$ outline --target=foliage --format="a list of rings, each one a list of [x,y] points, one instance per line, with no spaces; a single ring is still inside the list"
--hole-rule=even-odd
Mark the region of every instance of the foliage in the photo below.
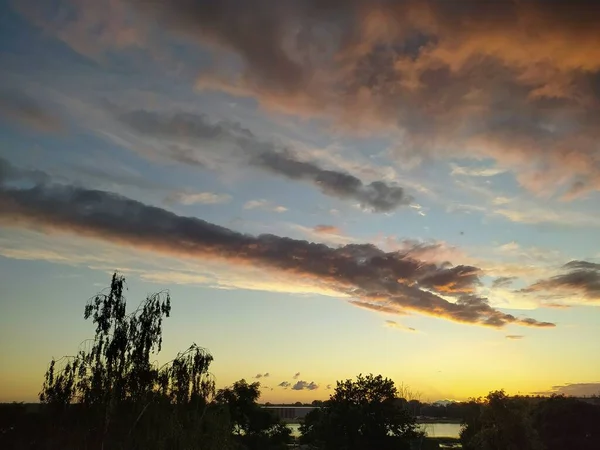
[[[397,399],[397,390],[392,380],[379,376],[368,375],[364,377],[361,373],[356,380],[338,381],[334,393],[322,407],[314,410],[306,416],[305,421],[301,426],[302,437],[301,442],[325,449],[338,449],[357,450],[377,448],[382,449],[392,448],[396,449],[407,448],[410,440],[419,436],[415,420]]]
[[[573,449],[590,450],[600,448],[600,406],[585,402],[579,399],[560,396],[553,396],[549,398],[535,397],[507,397],[503,391],[492,392],[485,398],[470,402],[471,412],[468,416],[461,433],[461,440],[465,449],[499,450],[520,449],[537,449],[554,450]]]
[[[50,414],[46,428],[49,433],[54,435],[53,448],[161,448],[225,449],[231,446],[231,436],[228,416],[212,402],[215,394],[214,382],[208,371],[213,358],[209,352],[194,344],[170,362],[159,368],[151,359],[161,351],[163,319],[169,317],[171,306],[169,292],[162,292],[151,295],[134,311],[128,314],[124,293],[125,279],[114,273],[109,290],[93,297],[85,306],[84,317],[96,325],[94,338],[87,341],[75,356],[50,361],[39,398]]]
[[[538,432],[547,450],[555,450],[570,449],[587,450],[600,449],[600,406],[587,403],[578,399],[561,396],[553,396],[539,402],[533,412],[533,426]]]
[[[484,399],[480,399],[471,403],[472,413],[467,419],[461,433],[461,441],[465,449],[490,450],[535,450],[544,448],[530,418],[531,403],[521,398],[510,398],[502,391],[493,391]]]
[[[291,430],[281,423],[278,418],[267,409],[260,407],[257,402],[260,396],[260,383],[256,382],[251,384],[242,379],[236,382],[231,386],[218,391],[216,397],[216,403],[225,407],[228,412],[233,432],[236,436],[236,441],[244,448],[251,450],[274,449],[286,448],[291,441]]]

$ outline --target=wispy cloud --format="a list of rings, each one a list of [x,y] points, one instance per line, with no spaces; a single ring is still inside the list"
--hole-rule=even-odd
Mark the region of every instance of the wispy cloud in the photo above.
[[[505,338],[509,340],[520,340],[524,338],[524,336],[522,335],[506,335]]]
[[[271,212],[282,213],[288,211],[288,208],[280,205],[277,205],[265,199],[260,199],[254,200],[249,201],[244,204],[244,209],[249,210],[258,209]]]
[[[504,169],[489,167],[470,167],[460,166],[456,164],[451,164],[451,175],[457,175],[479,177],[489,177],[493,176],[498,175],[505,172]]]
[[[227,203],[231,201],[232,197],[227,194],[219,194],[211,192],[175,192],[167,196],[165,200],[167,204],[178,203],[185,205],[202,204],[210,205]]]
[[[301,372],[298,372],[294,374],[293,379],[295,380],[299,378],[301,374],[299,373]]]
[[[594,262],[573,260],[563,266],[563,272],[550,278],[540,280],[531,285],[523,290],[523,292],[532,293],[549,293],[555,298],[569,299],[576,296],[582,297],[589,302],[600,302],[600,264]]]
[[[318,162],[301,159],[296,153],[280,144],[259,138],[249,130],[236,123],[226,122],[211,122],[206,115],[189,112],[181,112],[170,115],[153,111],[135,110],[116,115],[120,121],[142,135],[169,139],[171,142],[188,145],[198,141],[218,143],[231,157],[229,161],[258,168],[288,179],[309,182],[326,195],[346,200],[357,201],[362,208],[378,212],[386,212],[411,203],[412,198],[406,194],[403,188],[393,183],[377,180],[367,183],[352,174],[338,170],[323,167]],[[171,149],[168,155],[181,162],[189,161],[190,163],[203,165],[206,158],[214,158],[213,152],[203,152],[202,147],[184,150],[178,145],[167,147]],[[193,159],[200,153],[202,158]]]
[[[410,327],[408,327],[402,324],[392,320],[386,320],[384,326],[389,328],[393,328],[398,330],[411,332],[415,332],[418,331],[414,328]]]
[[[330,234],[339,235],[341,234],[341,230],[337,227],[332,225],[318,225],[313,228],[314,232],[318,234]]]
[[[37,102],[24,93],[10,92],[0,92],[0,118],[10,120],[38,131],[47,132],[58,132],[64,130],[64,125],[57,114],[46,110],[40,106]]]
[[[291,387],[291,383],[286,381],[284,381],[280,383],[279,382],[278,386],[283,388],[286,389],[290,387]]]
[[[492,287],[496,288],[500,288],[507,287],[515,281],[518,278],[510,276],[512,277],[499,277],[492,281]]]

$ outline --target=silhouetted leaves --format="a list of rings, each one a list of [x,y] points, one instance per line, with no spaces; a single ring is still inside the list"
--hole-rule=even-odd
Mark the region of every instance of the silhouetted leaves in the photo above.
[[[381,449],[392,448],[397,449],[408,448],[410,440],[419,436],[415,420],[397,399],[397,390],[393,381],[378,375],[359,375],[356,380],[338,381],[334,392],[328,401],[324,402],[323,406],[309,413],[301,427],[302,441],[322,449],[336,449],[363,450],[375,448]]]

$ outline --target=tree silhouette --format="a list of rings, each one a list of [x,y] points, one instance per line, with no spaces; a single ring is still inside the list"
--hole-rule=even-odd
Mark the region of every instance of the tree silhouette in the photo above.
[[[355,380],[338,381],[334,392],[321,408],[317,408],[307,415],[301,429],[303,442],[324,449],[364,450],[373,448],[384,449],[392,448],[397,449],[408,448],[410,440],[419,436],[415,420],[402,405],[397,396],[397,390],[392,380],[371,374],[366,376],[360,375]]]
[[[468,450],[536,450],[544,448],[537,432],[533,427],[530,414],[533,406],[532,402],[520,397],[510,398],[503,391],[490,392],[484,399],[479,399],[471,403],[472,410],[465,421],[461,435],[461,440],[464,448]]]
[[[125,279],[115,272],[108,291],[97,294],[85,305],[84,318],[89,319],[96,325],[94,338],[85,342],[75,356],[52,360],[48,368],[40,394],[40,401],[54,412],[56,421],[51,425],[74,428],[78,422],[85,431],[80,438],[86,441],[99,442],[102,448],[118,445],[123,448],[133,448],[144,445],[148,448],[177,448],[186,440],[193,440],[200,437],[211,422],[212,432],[218,429],[228,430],[228,424],[214,424],[227,418],[210,404],[215,394],[215,383],[208,370],[213,358],[208,351],[194,344],[179,354],[170,362],[160,367],[151,360],[162,350],[162,319],[168,318],[171,310],[170,294],[166,291],[147,296],[135,311],[128,313],[126,299],[124,295]],[[227,438],[212,439],[219,448],[226,448]],[[192,426],[196,432],[182,434],[181,430]],[[161,440],[166,447],[156,447]],[[137,432],[143,422],[143,430]],[[197,448],[212,448],[206,445]]]
[[[285,449],[291,441],[291,430],[284,425],[271,411],[260,406],[257,402],[260,396],[260,382],[249,384],[243,379],[236,382],[231,386],[218,391],[216,397],[216,403],[225,406],[228,412],[236,439],[244,448],[251,450],[266,450]]]

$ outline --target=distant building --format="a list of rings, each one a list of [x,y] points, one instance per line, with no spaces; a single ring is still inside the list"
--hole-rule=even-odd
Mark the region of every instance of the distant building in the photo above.
[[[264,408],[268,409],[276,414],[282,421],[287,422],[299,422],[303,421],[304,417],[311,411],[315,409],[315,407],[309,406],[264,406]]]

